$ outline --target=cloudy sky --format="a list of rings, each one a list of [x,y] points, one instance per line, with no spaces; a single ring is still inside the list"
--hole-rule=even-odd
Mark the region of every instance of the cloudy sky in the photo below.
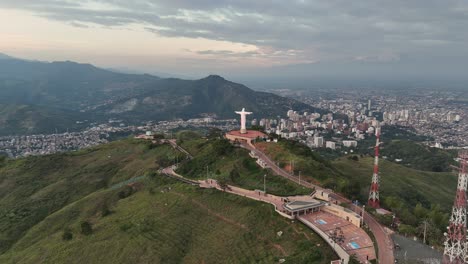
[[[23,58],[45,60],[70,60],[92,63],[103,67],[126,68],[150,72],[165,72],[191,76],[203,75],[211,73],[240,74],[252,74],[270,69],[309,69],[309,65],[318,70],[322,64],[329,71],[333,71],[333,65],[342,70],[353,69],[353,65],[396,65],[410,71],[414,68],[423,67],[414,71],[424,74],[425,67],[431,68],[427,72],[445,70],[447,74],[468,64],[468,1],[435,0],[360,0],[356,1],[342,0],[283,0],[279,1],[245,0],[234,1],[226,0],[90,0],[86,1],[52,0],[0,0],[0,52]],[[444,64],[435,68],[429,64]]]

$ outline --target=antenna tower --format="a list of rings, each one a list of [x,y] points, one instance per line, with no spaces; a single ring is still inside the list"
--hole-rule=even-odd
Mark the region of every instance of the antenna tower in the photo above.
[[[466,198],[468,176],[467,173],[468,151],[461,151],[459,154],[459,169],[457,190],[452,212],[447,229],[447,233],[444,234],[446,238],[444,244],[445,245],[442,263],[445,264],[454,264],[467,263],[468,254],[467,253],[467,224],[466,220],[467,214],[467,196]]]
[[[380,181],[378,164],[379,162],[379,152],[380,138],[380,134],[381,130],[379,125],[377,126],[376,127],[376,144],[374,148],[375,153],[374,168],[370,190],[369,194],[368,205],[374,208],[380,208],[379,189],[379,181]]]

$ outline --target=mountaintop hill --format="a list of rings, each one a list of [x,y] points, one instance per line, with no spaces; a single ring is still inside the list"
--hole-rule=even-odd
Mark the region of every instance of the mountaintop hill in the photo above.
[[[255,91],[243,85],[228,81],[218,75],[212,75],[199,80],[185,80],[174,78],[163,79],[150,75],[124,74],[98,68],[89,64],[81,64],[69,61],[61,62],[47,62],[29,61],[3,56],[0,62],[0,105],[7,105],[10,109],[14,106],[26,105],[37,108],[40,113],[45,106],[49,111],[62,112],[61,116],[50,117],[48,127],[63,127],[59,124],[64,118],[73,122],[86,120],[87,125],[93,122],[104,122],[111,118],[120,119],[127,123],[136,124],[145,121],[169,120],[175,118],[192,118],[206,116],[216,116],[220,118],[236,118],[235,111],[244,107],[248,110],[254,112],[254,117],[275,117],[283,114],[290,109],[312,111],[321,111],[292,99],[286,98],[269,93]],[[0,129],[0,136],[16,130],[14,124],[6,129]],[[8,124],[9,120],[32,118],[31,116],[17,117],[13,115],[2,124]],[[26,130],[30,133],[35,133],[40,130],[33,125]],[[23,132],[24,128],[17,130]]]
[[[0,163],[0,263],[176,263],[275,263],[284,258],[289,263],[328,263],[337,257],[320,237],[304,226],[279,216],[271,205],[215,190],[206,190],[174,181],[156,173],[158,169],[172,164],[176,158],[183,161],[183,155],[167,144],[154,144],[138,140],[129,139],[75,152],[11,160],[1,158]],[[247,185],[255,181],[255,175],[243,175]],[[226,160],[235,153],[228,152],[220,156]],[[247,152],[234,154],[248,157]],[[276,235],[281,230],[282,236]]]

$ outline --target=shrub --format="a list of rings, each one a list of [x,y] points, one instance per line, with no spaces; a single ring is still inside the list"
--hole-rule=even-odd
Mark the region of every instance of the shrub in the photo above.
[[[121,190],[118,194],[119,199],[124,199],[132,195],[133,193],[133,189],[131,187],[127,186],[125,186],[123,190]]]
[[[65,241],[68,241],[73,239],[73,235],[71,231],[68,229],[64,230],[64,231],[62,235],[62,239]]]
[[[112,212],[109,208],[107,204],[104,204],[101,209],[101,216],[104,217],[110,215]]]
[[[130,223],[125,223],[121,225],[120,226],[120,230],[124,232],[125,232],[133,227],[134,226]]]
[[[84,235],[91,235],[93,233],[92,224],[87,221],[83,221],[81,224],[81,233]]]

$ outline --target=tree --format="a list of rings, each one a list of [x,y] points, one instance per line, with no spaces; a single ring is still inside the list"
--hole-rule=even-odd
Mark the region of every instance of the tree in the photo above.
[[[237,179],[240,178],[240,175],[237,169],[238,168],[233,168],[230,173],[229,175],[230,179],[232,182],[236,182]]]
[[[207,138],[212,139],[218,138],[222,138],[224,133],[223,132],[221,129],[215,128],[210,128],[207,134]]]
[[[406,236],[411,235],[409,236],[415,235],[417,231],[415,227],[408,225],[404,224],[400,224],[398,228],[398,231]]]
[[[112,212],[109,208],[107,204],[103,204],[102,208],[101,209],[101,216],[104,217],[110,215]]]
[[[234,147],[232,145],[228,140],[224,139],[214,139],[212,145],[215,156],[221,156],[229,153],[233,151]]]
[[[133,194],[133,189],[129,186],[125,186],[118,194],[119,199],[124,199],[128,197]]]
[[[81,233],[84,235],[91,235],[93,233],[92,224],[87,221],[83,221],[81,224]]]
[[[425,220],[420,222],[419,226],[417,228],[417,233],[420,238],[424,238],[424,232],[426,232],[426,243],[431,244],[438,244],[441,242],[441,238],[443,238],[442,231],[436,227],[432,221],[429,221]]]
[[[73,237],[73,235],[70,229],[66,228],[68,229],[65,229],[62,235],[62,239],[65,241],[68,241],[72,239]]]
[[[222,177],[222,178],[218,180],[218,186],[224,191],[226,190],[228,186],[227,181],[228,180],[224,177]]]
[[[7,159],[7,157],[0,154],[0,164],[4,163]]]
[[[426,208],[423,207],[421,203],[417,203],[417,204],[414,209],[414,214],[417,218],[421,219],[426,218],[427,214],[428,213]]]

